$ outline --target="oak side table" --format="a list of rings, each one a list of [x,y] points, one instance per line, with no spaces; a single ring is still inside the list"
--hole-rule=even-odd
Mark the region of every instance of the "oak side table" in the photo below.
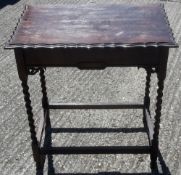
[[[4,48],[9,49],[14,49],[18,72],[22,85],[25,103],[29,124],[32,143],[33,156],[38,169],[43,168],[46,153],[47,154],[141,154],[150,154],[151,160],[151,170],[157,169],[157,162],[159,139],[159,126],[160,122],[164,81],[166,74],[167,63],[169,48],[179,47],[175,42],[163,5],[159,4],[141,5],[126,5],[128,4],[114,5],[110,5],[48,5],[26,6],[11,38]],[[149,146],[115,146],[107,147],[101,146],[89,147],[52,147],[46,148],[41,146],[42,136],[46,129],[51,126],[49,115],[49,110],[56,109],[126,109],[143,109],[143,122],[147,132],[149,142]],[[114,67],[140,67],[145,69],[147,73],[146,80],[145,96],[143,104],[115,104],[97,103],[93,104],[75,103],[57,103],[55,104],[49,103],[46,90],[46,84],[44,72],[46,67],[77,67],[80,69],[103,69],[109,66]],[[31,103],[28,84],[28,75],[33,75],[39,72],[40,76],[42,92],[42,106],[44,110],[44,114],[41,120],[37,134],[35,128]],[[149,108],[150,104],[149,92],[150,84],[150,78],[152,73],[157,73],[158,85],[156,103],[156,109],[153,124],[150,116],[150,112]]]

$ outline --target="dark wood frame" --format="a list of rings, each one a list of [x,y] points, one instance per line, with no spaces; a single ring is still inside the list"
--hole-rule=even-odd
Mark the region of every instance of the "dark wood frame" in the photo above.
[[[53,50],[45,49],[43,53],[41,49],[27,49],[15,48],[15,54],[19,76],[22,84],[25,102],[29,123],[32,142],[32,147],[34,158],[38,169],[43,168],[45,158],[45,154],[124,154],[143,154],[148,153],[151,157],[151,169],[153,170],[157,169],[157,162],[159,139],[158,140],[159,133],[161,110],[164,82],[166,75],[166,70],[168,55],[168,47],[157,47],[139,48],[140,47],[132,49],[140,59],[137,64],[133,61],[137,59],[130,53],[130,49],[124,50],[124,55],[121,56],[128,59],[115,59],[114,65],[112,62],[100,62],[95,59],[91,65],[90,62],[81,64],[81,57],[86,55],[83,49],[71,50],[76,53],[78,59],[72,62],[72,53],[63,55],[63,59],[59,59],[56,55],[58,51],[59,55],[67,51],[63,49],[57,50],[58,49]],[[146,128],[149,140],[149,146],[136,146],[118,147],[120,146],[104,147],[101,146],[97,147],[52,147],[48,149],[41,147],[42,138],[43,134],[48,127],[51,127],[49,115],[49,109],[124,109],[124,108],[128,109],[133,108],[143,109],[144,114],[143,121]],[[144,104],[73,104],[63,104],[49,103],[46,90],[46,84],[44,72],[46,67],[54,67],[52,66],[60,67],[69,66],[73,66],[85,69],[89,68],[94,69],[104,68],[110,66],[142,67],[147,71]],[[37,134],[36,134],[31,103],[28,84],[28,75],[33,75],[38,72],[40,72],[40,79],[42,91],[42,106],[44,110],[44,114],[41,119]],[[154,124],[152,123],[150,115],[150,100],[149,93],[151,74],[156,72],[158,79],[158,85],[156,107]],[[98,50],[94,49],[88,51],[87,57],[92,52],[91,56],[95,56]],[[107,58],[113,58],[115,49],[113,47]],[[43,58],[49,56],[49,55],[53,56],[45,62]],[[123,48],[120,48],[120,50],[115,51],[122,54]],[[30,57],[34,58],[30,62]],[[148,57],[151,59],[143,59]],[[65,62],[61,61],[65,59]]]
[[[131,6],[130,10],[128,14],[132,14],[132,22],[135,26],[140,35],[129,38],[132,33],[133,28],[126,24],[127,28],[124,29],[124,37],[114,38],[114,27],[121,28],[120,24],[125,25],[119,21],[119,15],[116,24],[109,29],[113,35],[106,33],[100,36],[104,40],[104,35],[109,36],[108,43],[100,40],[96,37],[93,43],[91,33],[88,40],[84,40],[85,38],[81,36],[82,42],[78,42],[80,38],[72,43],[72,35],[67,38],[66,42],[61,41],[61,36],[65,34],[56,29],[57,26],[51,27],[49,32],[55,32],[59,38],[58,42],[54,42],[51,38],[43,40],[44,38],[35,36],[33,32],[35,29],[41,37],[44,31],[42,27],[39,31],[40,22],[44,22],[41,15],[46,16],[44,13],[38,13],[41,8],[36,10],[31,14],[33,7],[26,7],[21,17],[9,42],[6,46],[7,49],[14,49],[18,72],[22,85],[25,103],[30,129],[32,144],[33,155],[38,169],[42,169],[44,165],[45,155],[60,154],[146,154],[150,154],[151,162],[150,166],[152,171],[157,171],[157,160],[159,149],[159,133],[164,83],[166,75],[167,63],[169,48],[179,47],[175,42],[163,5],[140,6],[140,9],[148,8],[149,11],[152,10],[159,16],[158,21],[153,15],[148,18],[141,18],[144,23],[148,25],[146,29],[141,27],[135,22],[134,17],[138,15],[142,17],[139,10],[134,14],[131,10],[135,8]],[[147,132],[149,142],[149,146],[128,146],[124,147],[119,146],[105,147],[101,146],[89,147],[51,147],[45,148],[42,143],[44,133],[46,139],[48,131],[51,127],[49,112],[50,109],[132,109],[143,109],[143,122]],[[44,72],[47,67],[76,67],[80,69],[103,69],[107,67],[140,67],[145,69],[147,74],[146,79],[145,95],[143,104],[121,104],[93,103],[95,104],[55,103],[49,102],[47,94],[45,76]],[[35,74],[39,72],[42,92],[42,106],[44,113],[41,118],[37,133],[36,134],[28,83],[28,76]],[[156,101],[156,109],[153,123],[150,115],[150,83],[152,73],[157,73],[158,85]],[[114,16],[114,9],[117,6],[110,6],[108,9],[106,6],[104,10],[109,9]],[[68,29],[76,29],[71,20]],[[30,17],[36,13],[40,19],[36,21],[35,18]],[[121,8],[124,12],[126,6],[120,6],[118,12]],[[53,12],[54,18],[62,18]],[[149,23],[152,23],[153,29],[149,30]],[[102,30],[95,29],[95,31],[102,34]],[[96,21],[92,21],[94,27]],[[146,32],[146,39],[143,37]],[[107,18],[111,16],[103,16]],[[21,25],[21,20],[24,21]],[[36,26],[31,26],[32,23]],[[31,21],[34,20],[35,24]],[[131,30],[128,32],[125,30]]]

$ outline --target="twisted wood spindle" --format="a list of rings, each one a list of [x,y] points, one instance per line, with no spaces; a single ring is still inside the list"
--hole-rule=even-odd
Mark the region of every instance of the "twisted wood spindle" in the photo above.
[[[48,100],[46,88],[46,84],[44,72],[45,72],[44,68],[40,68],[40,79],[42,91],[43,96],[42,99],[42,105],[44,109],[47,109],[48,107]]]
[[[162,106],[162,100],[164,84],[164,78],[163,78],[157,74],[158,80],[158,81],[157,98],[155,114],[154,130],[153,139],[151,147],[151,169],[157,169],[157,161],[159,145],[159,140],[158,140],[160,125],[161,110]]]
[[[46,82],[44,72],[45,74],[45,70],[44,68],[40,68],[40,72],[39,76],[40,74],[41,89],[43,97],[42,98],[42,106],[44,110],[44,114],[46,109],[47,113],[46,120],[46,124],[45,128],[51,127],[51,125],[49,115],[49,111],[48,106],[49,104],[47,95]]]
[[[149,113],[150,101],[150,95],[149,97],[150,93],[150,89],[151,73],[151,68],[145,68],[146,72],[146,77],[145,92],[144,102],[143,117],[143,121],[144,127],[147,131],[148,136],[149,138],[149,131],[146,117],[145,112],[146,114],[146,109]]]
[[[146,79],[145,94],[144,100],[144,104],[147,109],[149,108],[150,104],[150,98],[149,93],[150,95],[150,88],[151,74],[151,70],[150,69],[146,69],[146,74],[147,72]]]
[[[26,110],[27,112],[29,124],[31,137],[32,142],[32,146],[33,156],[36,163],[36,168],[38,169],[42,169],[42,168],[44,164],[45,156],[43,155],[41,155],[40,150],[38,146],[38,143],[36,135],[35,126],[34,122],[32,109],[30,97],[28,83],[27,85],[27,80],[23,80],[22,83],[24,97]]]
[[[28,117],[29,124],[30,130],[31,135],[32,145],[38,145],[38,143],[36,135],[34,122],[32,109],[30,97],[28,83],[27,85],[27,80],[23,81],[22,80],[22,85],[24,97],[25,104],[26,110]]]

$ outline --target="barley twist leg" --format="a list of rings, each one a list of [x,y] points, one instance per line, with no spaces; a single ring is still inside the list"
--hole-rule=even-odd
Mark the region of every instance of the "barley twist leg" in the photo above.
[[[22,86],[23,90],[24,98],[26,110],[28,116],[28,120],[30,129],[31,138],[32,142],[32,146],[33,156],[37,166],[36,165],[37,169],[43,168],[42,167],[43,161],[43,157],[40,152],[36,135],[35,126],[34,122],[32,109],[30,97],[28,83],[27,85],[27,80],[23,80],[22,82]]]
[[[160,123],[161,112],[162,104],[162,100],[164,84],[164,79],[160,76],[158,75],[160,74],[157,74],[158,78],[158,82],[157,97],[156,107],[155,114],[154,130],[153,139],[151,147],[151,168],[152,170],[156,170],[157,168],[157,161],[159,146],[159,137],[158,139],[159,135]]]

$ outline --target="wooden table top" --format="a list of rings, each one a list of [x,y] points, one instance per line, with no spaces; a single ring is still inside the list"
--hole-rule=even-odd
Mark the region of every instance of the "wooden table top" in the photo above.
[[[32,48],[41,47],[45,48],[64,47],[132,47],[139,46],[143,47],[152,46],[177,47],[163,6],[159,4],[143,5],[128,5],[124,4],[118,5],[93,5],[87,4],[89,5],[49,5],[27,6],[26,7],[10,40],[6,47],[7,48]]]

